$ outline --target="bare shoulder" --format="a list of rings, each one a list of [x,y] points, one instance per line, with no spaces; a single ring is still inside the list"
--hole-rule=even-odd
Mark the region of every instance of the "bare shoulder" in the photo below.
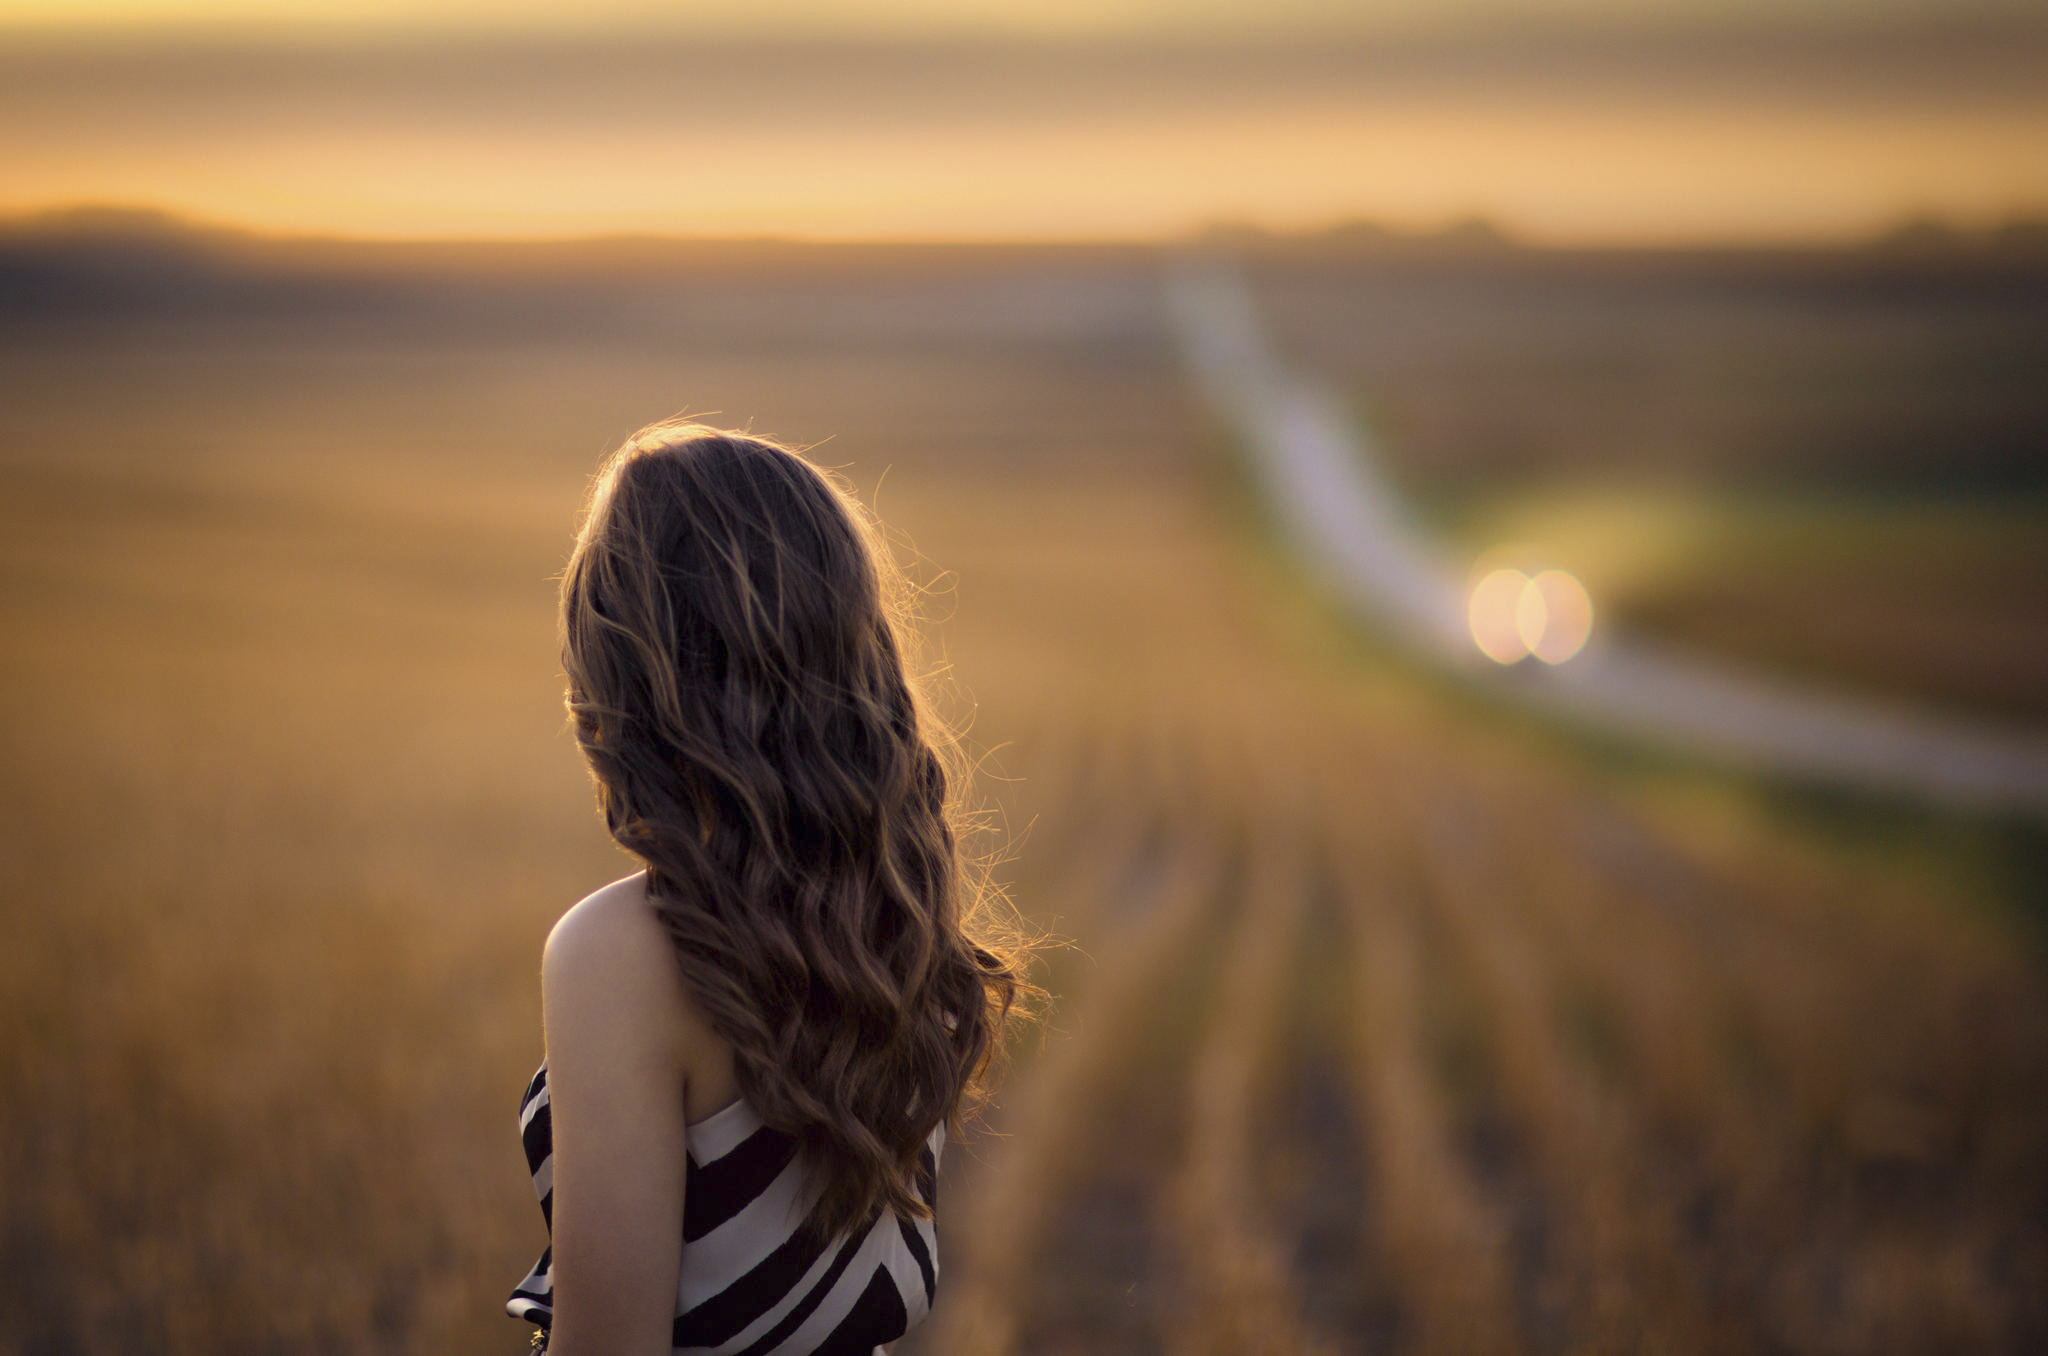
[[[631,948],[635,943],[657,939],[663,931],[647,897],[647,876],[644,870],[611,882],[587,895],[563,913],[548,936],[543,958],[554,960],[573,958],[614,948]]]
[[[645,871],[615,881],[589,894],[568,909],[550,931],[543,952],[543,975],[567,981],[610,974],[615,980],[638,975],[649,980],[674,969],[668,959],[666,934],[648,899]]]
[[[645,870],[604,885],[569,908],[550,930],[542,955],[543,1007],[556,1012],[591,1011],[599,1023],[623,1034],[619,1027],[629,1024],[653,1043],[672,1049],[681,1064],[701,1058],[707,1026],[688,995],[675,956],[674,945],[648,897]]]

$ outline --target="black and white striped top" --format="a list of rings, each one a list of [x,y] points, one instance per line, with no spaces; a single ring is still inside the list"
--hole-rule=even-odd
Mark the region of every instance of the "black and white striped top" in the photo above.
[[[675,1353],[759,1356],[865,1356],[900,1337],[928,1314],[939,1270],[933,1220],[908,1222],[881,1208],[863,1225],[822,1243],[797,1233],[807,1195],[803,1158],[793,1137],[766,1126],[743,1099],[688,1127],[682,1252],[672,1344]],[[552,1141],[547,1066],[544,1059],[521,1098],[519,1117],[523,1146],[545,1222],[552,1229]],[[549,1329],[552,1317],[551,1244],[506,1302],[506,1313]],[[935,1129],[922,1156],[918,1193],[936,1211],[938,1159],[946,1139],[943,1124]]]

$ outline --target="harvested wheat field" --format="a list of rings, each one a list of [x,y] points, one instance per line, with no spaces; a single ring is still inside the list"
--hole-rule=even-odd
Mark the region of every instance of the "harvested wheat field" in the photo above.
[[[9,314],[0,427],[9,944],[0,951],[0,1148],[10,1177],[0,1255],[17,1291],[0,1349],[25,1353],[513,1353],[527,1337],[500,1305],[542,1241],[513,1115],[540,1048],[538,954],[558,913],[631,865],[603,836],[558,703],[551,588],[588,470],[632,426],[680,408],[815,448],[875,505],[930,588],[931,666],[981,768],[982,850],[1023,915],[1057,936],[1040,976],[1056,995],[1044,1035],[1025,1039],[986,1130],[947,1152],[938,1310],[902,1349],[925,1356],[1173,1352],[2015,1352],[2048,1345],[2048,1000],[2037,942],[1955,879],[1816,844],[1712,798],[1649,797],[1542,732],[1488,720],[1348,643],[1248,522],[1223,439],[1182,377],[1158,314],[1154,260],[1139,250],[845,251],[690,262],[637,285],[351,284],[302,295],[284,273],[67,314]]]

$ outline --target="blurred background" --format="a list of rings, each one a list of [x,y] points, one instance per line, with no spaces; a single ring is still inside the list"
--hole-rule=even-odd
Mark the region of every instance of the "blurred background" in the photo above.
[[[514,1118],[540,1049],[539,946],[563,908],[634,866],[605,839],[559,705],[552,585],[597,459],[642,422],[680,411],[803,446],[853,480],[926,590],[931,681],[979,763],[977,841],[1021,912],[1066,940],[1040,972],[1058,999],[981,1135],[947,1154],[940,1303],[909,1352],[2028,1352],[2048,1345],[2048,1020],[2043,961],[2048,775],[2048,346],[2048,24],[2001,0],[1530,0],[646,3],[11,0],[0,15],[0,489],[8,944],[0,950],[0,1151],[10,1168],[0,1258],[15,1287],[0,1350],[27,1353],[514,1352],[528,1334],[501,1306],[544,1242]]]

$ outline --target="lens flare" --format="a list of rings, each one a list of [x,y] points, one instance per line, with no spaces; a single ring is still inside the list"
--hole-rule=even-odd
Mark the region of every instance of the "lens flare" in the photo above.
[[[1490,660],[1507,666],[1532,655],[1546,664],[1561,664],[1579,653],[1589,638],[1592,622],[1592,606],[1585,588],[1567,571],[1548,569],[1531,576],[1518,569],[1502,567],[1485,572],[1468,597],[1468,625],[1475,644]]]
[[[1516,663],[1531,651],[1518,629],[1519,604],[1530,583],[1528,576],[1516,569],[1502,568],[1489,572],[1473,587],[1468,600],[1468,625],[1476,645],[1488,658],[1503,665]]]
[[[1538,654],[1543,642],[1549,615],[1544,592],[1534,586],[1534,580],[1525,577],[1515,598],[1512,617],[1515,631],[1525,653]]]
[[[1520,630],[1531,654],[1546,664],[1561,664],[1579,653],[1589,639],[1592,623],[1592,606],[1586,590],[1575,577],[1566,571],[1552,569],[1540,572],[1530,579],[1517,608],[1518,626],[1530,612],[1541,616],[1533,638],[1527,629]]]

